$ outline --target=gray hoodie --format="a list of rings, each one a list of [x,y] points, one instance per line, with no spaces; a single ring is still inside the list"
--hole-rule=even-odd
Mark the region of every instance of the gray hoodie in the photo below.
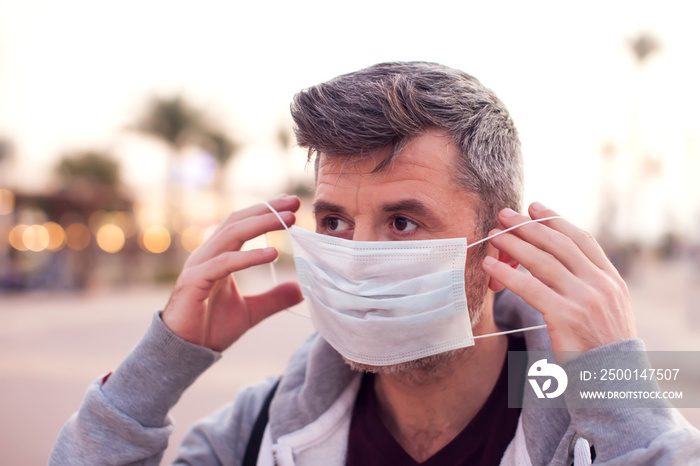
[[[156,465],[160,462],[173,426],[168,413],[188,386],[220,357],[219,353],[186,342],[170,332],[157,313],[145,336],[104,384],[98,380],[90,386],[79,410],[68,421],[61,432],[50,457],[49,465]],[[595,465],[700,465],[700,433],[673,409],[618,408],[613,410],[523,408],[515,436],[504,454],[501,465],[590,465],[590,446],[595,446]],[[258,466],[343,466],[345,461],[352,409],[359,388],[361,375],[350,370],[339,355],[317,334],[307,340],[292,357],[270,407],[270,420],[264,434],[258,461]],[[233,402],[194,426],[181,445],[176,464],[209,465],[240,465],[252,428],[266,397],[277,379],[272,377],[241,391]],[[493,312],[500,327],[510,329],[542,324],[541,314],[507,291],[498,295]],[[589,358],[609,351],[644,351],[641,340],[624,340],[593,350],[561,365],[574,371]],[[527,350],[552,352],[546,329],[525,332]],[[577,393],[576,380],[570,380],[568,392]],[[597,389],[589,381],[584,389]]]

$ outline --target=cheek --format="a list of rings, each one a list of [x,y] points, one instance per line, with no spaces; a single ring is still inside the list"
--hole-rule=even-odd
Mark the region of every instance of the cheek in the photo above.
[[[467,295],[473,290],[478,290],[488,285],[488,276],[482,266],[482,262],[485,256],[492,252],[486,243],[469,249],[468,252],[465,268],[465,281],[467,288]]]

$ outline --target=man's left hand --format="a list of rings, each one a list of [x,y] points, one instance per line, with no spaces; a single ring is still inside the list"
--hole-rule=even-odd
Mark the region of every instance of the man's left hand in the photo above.
[[[491,239],[490,243],[499,250],[502,257],[510,256],[531,273],[526,274],[488,255],[483,264],[485,270],[495,282],[505,286],[543,314],[554,351],[585,351],[611,342],[638,337],[627,286],[594,238],[590,234],[560,218],[526,225]],[[520,215],[508,208],[499,213],[499,222],[506,229],[529,220],[528,216]],[[530,218],[535,219],[557,216],[555,212],[535,202],[529,209]],[[500,231],[495,229],[490,235]]]

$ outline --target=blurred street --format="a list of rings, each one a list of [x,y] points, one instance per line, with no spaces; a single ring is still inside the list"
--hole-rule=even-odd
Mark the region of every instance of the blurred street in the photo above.
[[[107,372],[113,370],[139,340],[149,324],[155,311],[164,308],[170,293],[170,288],[138,288],[97,290],[84,294],[56,293],[37,293],[0,296],[0,450],[1,464],[24,466],[46,464],[52,445],[65,421],[79,406],[85,390],[90,383]],[[313,330],[309,319],[288,313],[282,313],[269,319],[250,331],[186,392],[172,413],[177,426],[162,464],[170,464],[182,437],[193,423],[232,399],[242,385],[255,382],[264,376],[281,373],[291,353]],[[246,272],[237,280],[242,290],[251,294],[262,290],[251,277],[257,277],[263,288],[270,283],[269,268],[261,267],[257,270]]]
[[[41,292],[0,296],[0,449],[3,465],[38,465],[46,463],[51,447],[63,423],[78,408],[85,389],[91,382],[116,366],[140,338],[156,311],[166,304],[169,288],[132,287],[127,289],[93,290],[84,294]],[[284,312],[271,318],[248,333],[227,352],[224,357],[188,390],[172,413],[176,421],[176,429],[162,464],[169,464],[182,437],[193,422],[230,400],[241,386],[267,375],[279,373],[296,346],[313,331],[310,320]],[[690,280],[689,263],[671,262],[640,268],[628,280],[633,297],[640,333],[649,350],[700,350],[700,296]],[[259,292],[270,284],[269,269],[262,267],[247,272],[238,278],[242,290],[247,293]],[[682,411],[694,425],[700,426],[700,408]],[[289,279],[294,273],[288,270],[282,276]]]

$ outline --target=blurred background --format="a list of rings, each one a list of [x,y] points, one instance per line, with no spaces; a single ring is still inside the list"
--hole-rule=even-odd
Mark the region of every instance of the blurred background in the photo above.
[[[465,70],[494,90],[509,108],[521,133],[526,169],[526,204],[538,200],[595,234],[630,286],[640,332],[650,350],[700,350],[700,87],[698,7],[691,2],[591,1],[583,5],[550,1],[436,2],[357,1],[349,4],[304,0],[294,2],[154,1],[89,2],[85,1],[0,0],[0,451],[6,464],[43,464],[63,423],[78,406],[88,384],[117,365],[145,330],[155,310],[162,309],[185,258],[229,212],[287,191],[309,199],[313,179],[304,151],[295,145],[288,108],[294,92],[346,72],[388,60],[428,60]],[[175,446],[191,423],[233,397],[240,386],[281,370],[295,346],[313,330],[306,319],[282,312],[251,331],[187,392],[174,412],[178,426],[171,442]],[[244,292],[269,288],[269,269],[255,268],[239,277]],[[295,278],[288,255],[280,258],[277,271],[284,277]],[[291,248],[282,233],[269,239],[284,252]],[[700,409],[685,409],[683,414],[700,426]],[[310,216],[304,211],[299,223],[313,229]]]

